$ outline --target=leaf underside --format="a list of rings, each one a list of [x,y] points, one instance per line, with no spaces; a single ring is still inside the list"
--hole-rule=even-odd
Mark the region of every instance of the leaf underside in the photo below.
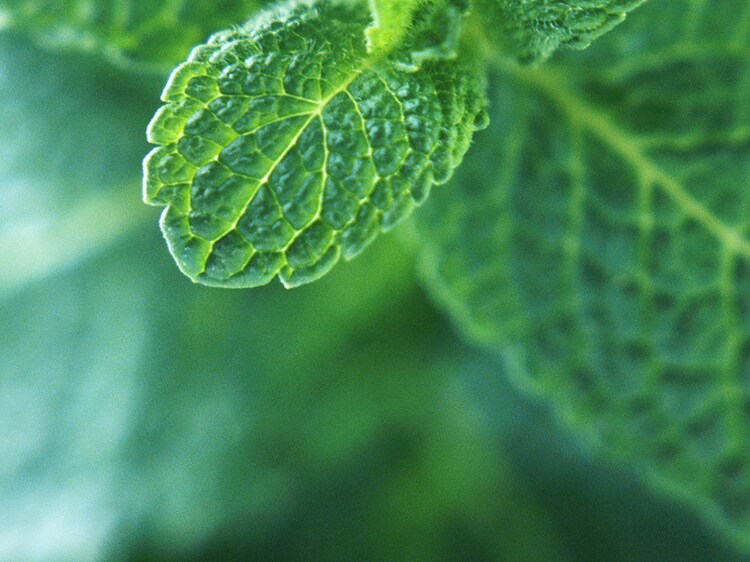
[[[326,3],[312,5],[303,3],[263,15],[242,29],[217,34],[193,52],[189,60],[174,72],[162,98],[166,101],[149,128],[149,141],[159,145],[145,161],[144,199],[149,203],[166,206],[161,224],[171,250],[182,271],[196,281],[213,286],[250,287],[267,283],[277,276],[288,288],[322,277],[342,256],[348,259],[360,253],[381,231],[391,228],[426,198],[434,184],[445,182],[462,157],[484,110],[483,82],[456,60],[426,63],[416,72],[402,72],[388,58],[368,56],[364,31],[370,22],[366,5]]]
[[[493,127],[478,141],[452,185],[436,194],[420,215],[423,278],[470,338],[500,352],[518,383],[547,397],[563,419],[596,446],[635,465],[655,486],[703,506],[700,511],[745,547],[750,548],[750,98],[750,4],[741,0],[690,3],[654,2],[633,15],[630,22],[588,51],[565,56],[538,70],[501,64],[492,86]]]

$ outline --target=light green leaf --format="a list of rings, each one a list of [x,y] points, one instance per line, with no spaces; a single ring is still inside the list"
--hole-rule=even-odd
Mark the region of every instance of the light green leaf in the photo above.
[[[469,9],[468,0],[370,0],[372,23],[366,30],[368,52],[373,54],[390,52],[398,47],[401,53],[394,59],[403,67],[414,71],[419,69],[424,61],[431,60],[457,58],[463,26],[464,15]]]
[[[412,16],[420,4],[425,4],[427,0],[369,0],[373,22],[366,31],[368,45],[368,49],[371,53],[380,52],[386,52],[397,46],[405,36],[412,21]]]
[[[195,44],[206,39],[211,32],[245,20],[268,0],[0,0],[0,28],[11,28],[31,36],[43,44],[58,48],[68,48],[95,52],[119,63],[147,63],[155,65],[173,65],[181,61]]]
[[[414,72],[420,70],[425,62],[457,59],[461,50],[472,52],[472,56],[479,57],[476,47],[472,44],[475,39],[469,35],[471,31],[465,24],[465,17],[469,7],[467,2],[460,0],[432,0],[421,5],[414,13],[409,30],[401,37],[399,50],[392,55],[393,62],[403,70]],[[464,60],[471,58],[464,52]]]
[[[493,89],[493,129],[481,138],[456,183],[436,196],[421,215],[422,269],[428,287],[472,339],[502,353],[516,381],[548,398],[561,418],[596,447],[631,463],[656,487],[701,505],[703,514],[750,549],[750,168],[750,4],[740,0],[691,3],[654,3],[593,48],[534,70],[500,62]]]
[[[343,254],[346,259],[356,256],[382,231],[393,227],[427,197],[433,185],[446,182],[468,147],[474,129],[484,121],[484,82],[466,61],[425,61],[418,72],[405,72],[389,58],[367,55],[364,32],[370,20],[365,5],[329,3],[296,3],[251,21],[245,28],[220,33],[194,51],[189,60],[174,72],[163,95],[165,103],[149,127],[149,141],[159,145],[145,160],[144,200],[155,205],[167,205],[160,223],[172,253],[183,272],[196,281],[213,286],[248,287],[266,284],[277,275],[288,288],[315,280],[331,269]]]
[[[607,32],[624,20],[627,13],[642,4],[645,0],[475,0],[476,12],[481,19],[493,49],[501,48],[523,62],[530,62],[544,60],[560,47],[583,49],[593,40]]]

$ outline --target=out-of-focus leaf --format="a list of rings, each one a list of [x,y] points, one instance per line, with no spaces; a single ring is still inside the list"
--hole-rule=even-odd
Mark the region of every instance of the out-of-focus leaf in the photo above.
[[[217,30],[242,23],[268,0],[0,0],[0,28],[11,28],[31,36],[43,44],[53,47],[89,51],[125,64],[144,63],[167,69],[184,58],[191,48]]]
[[[498,456],[465,397],[450,384],[451,363],[439,349],[447,334],[437,339],[428,310],[415,293],[408,258],[396,246],[379,244],[361,266],[343,268],[319,285],[290,294],[277,287],[246,293],[209,290],[186,283],[166,258],[154,261],[153,252],[161,243],[155,234],[129,238],[117,248],[117,260],[104,256],[53,281],[38,284],[0,307],[0,348],[15,350],[0,357],[1,415],[4,454],[0,463],[0,559],[103,559],[115,552],[124,558],[186,559],[203,549],[218,549],[213,558],[224,559],[223,544],[236,544],[250,558],[265,559],[277,552],[358,553],[369,560],[385,552],[431,558],[469,545],[487,559],[508,550],[507,560],[520,559],[516,546],[531,525],[538,536],[521,551],[546,558],[557,553],[529,498],[515,489],[511,475],[497,466]],[[346,531],[341,538],[327,534],[329,524]],[[293,535],[300,524],[309,535]]]
[[[488,38],[492,42],[491,49],[504,51],[522,62],[535,62],[544,60],[558,49],[564,47],[579,49],[587,48],[592,41],[608,32],[625,19],[627,13],[641,5],[646,0],[475,0],[476,11],[481,20]]]
[[[463,390],[485,415],[487,422],[497,434],[505,455],[553,524],[560,533],[562,544],[575,561],[586,562],[597,560],[631,560],[641,562],[739,560],[737,552],[728,542],[693,511],[684,509],[671,499],[644,485],[641,479],[627,466],[617,462],[604,462],[565,427],[561,427],[551,410],[534,396],[520,391],[498,368],[497,354],[482,353],[477,359],[465,367],[460,382]]]
[[[7,34],[0,37],[0,135],[3,139],[0,148],[0,299],[37,278],[52,274],[108,247],[127,231],[143,226],[147,215],[138,203],[139,162],[146,145],[142,130],[158,99],[139,83],[133,85],[131,77],[113,71],[90,57],[53,55],[30,47],[23,39]]]
[[[590,50],[534,70],[501,63],[494,85],[494,127],[478,144],[459,180],[423,213],[423,274],[429,288],[472,339],[502,352],[516,381],[548,397],[561,417],[594,445],[634,464],[657,487],[701,505],[701,513],[746,547],[750,547],[750,410],[750,130],[748,2],[736,0],[685,5],[653,2]]]

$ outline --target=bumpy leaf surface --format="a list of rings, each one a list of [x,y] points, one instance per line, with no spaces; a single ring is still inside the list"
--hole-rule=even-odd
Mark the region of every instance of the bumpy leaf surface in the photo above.
[[[485,28],[494,48],[500,47],[523,62],[531,62],[545,59],[560,47],[585,48],[595,39],[610,30],[623,20],[628,12],[642,4],[645,0],[475,0],[477,9],[485,23]]]
[[[517,381],[550,399],[558,413],[592,443],[634,463],[658,487],[702,504],[704,513],[750,548],[750,95],[750,3],[743,0],[653,4],[593,48],[538,69],[502,65],[493,86],[493,128],[478,143],[456,183],[440,193],[422,214],[423,270],[428,286],[473,339],[502,352]]]
[[[181,61],[195,44],[206,39],[212,33],[229,25],[244,21],[269,0],[0,0],[0,28],[7,27],[28,34],[45,44],[60,47],[81,49],[96,52],[117,61],[171,65]]]
[[[403,71],[388,58],[367,55],[365,31],[370,22],[366,4],[302,3],[263,15],[243,29],[220,33],[193,52],[188,62],[176,70],[163,94],[166,104],[156,115],[149,129],[149,141],[159,145],[145,161],[145,201],[166,207],[161,224],[171,250],[183,272],[195,280],[208,285],[248,287],[269,283],[276,275],[289,287],[312,281],[327,272],[343,256],[349,259],[363,250],[381,231],[392,227],[427,197],[433,184],[446,182],[467,148],[474,128],[485,120],[483,83],[461,60],[425,62],[416,73]]]

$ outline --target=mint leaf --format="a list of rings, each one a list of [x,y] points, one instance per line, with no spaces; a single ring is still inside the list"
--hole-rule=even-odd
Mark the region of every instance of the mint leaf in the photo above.
[[[586,48],[592,41],[610,30],[625,19],[626,13],[643,4],[644,0],[582,0],[572,1],[550,0],[475,0],[476,10],[484,25],[485,31],[492,44],[492,50],[501,49],[524,62],[532,62],[546,59],[560,47],[580,49]]]
[[[594,447],[631,463],[655,487],[700,505],[702,514],[750,549],[750,238],[748,231],[750,161],[749,46],[745,1],[733,0],[691,6],[657,2],[637,12],[629,23],[584,53],[563,57],[547,67],[527,68],[499,61],[492,89],[493,127],[478,143],[454,184],[437,194],[420,216],[423,276],[428,287],[472,340],[501,353],[515,381],[548,399],[560,417]]]
[[[204,40],[214,31],[245,20],[269,0],[177,0],[173,1],[153,0],[0,0],[0,28],[10,28],[30,36],[46,46],[95,52],[118,63],[130,64],[173,65],[181,61],[195,44]]]
[[[381,231],[393,227],[426,198],[434,184],[445,183],[468,147],[473,130],[484,121],[483,81],[468,61],[426,60],[416,72],[406,72],[390,58],[367,54],[365,31],[370,22],[368,12],[359,3],[295,3],[251,21],[245,28],[221,32],[191,53],[190,60],[175,70],[163,95],[165,103],[149,127],[149,141],[159,145],[145,161],[144,201],[166,207],[160,222],[171,251],[182,271],[196,281],[213,286],[248,287],[266,284],[277,275],[288,288],[312,281],[329,271],[342,255],[348,259],[360,253]]]

